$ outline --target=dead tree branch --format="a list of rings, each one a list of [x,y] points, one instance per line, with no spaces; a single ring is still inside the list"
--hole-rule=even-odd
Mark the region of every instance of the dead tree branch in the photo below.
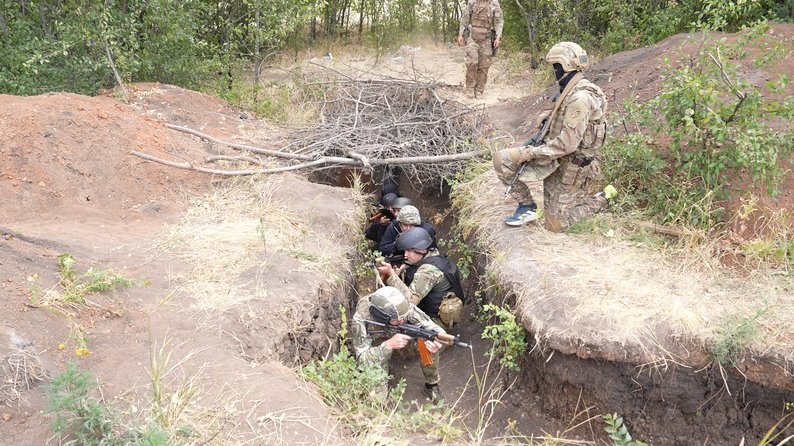
[[[210,142],[244,152],[243,156],[233,156],[227,153],[206,158],[204,162],[228,162],[232,166],[257,165],[256,169],[231,167],[227,170],[203,167],[196,163],[171,161],[136,151],[131,154],[151,161],[178,168],[223,175],[246,175],[272,173],[303,169],[324,169],[344,167],[360,168],[371,171],[378,166],[401,166],[415,188],[435,187],[461,170],[465,160],[485,155],[489,151],[482,146],[489,126],[481,110],[470,108],[454,101],[443,100],[435,90],[436,84],[432,81],[426,83],[406,79],[358,80],[346,75],[340,82],[333,84],[305,84],[315,86],[307,90],[309,95],[304,104],[315,107],[322,118],[321,122],[295,131],[286,146],[276,149],[224,141],[194,129],[166,123],[168,128],[189,134]],[[261,168],[272,164],[273,157],[288,165],[280,167]]]

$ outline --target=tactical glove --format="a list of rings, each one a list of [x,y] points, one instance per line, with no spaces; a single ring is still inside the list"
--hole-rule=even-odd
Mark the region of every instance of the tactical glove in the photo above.
[[[502,158],[506,157],[510,159],[514,163],[512,164],[518,165],[524,162],[532,160],[532,147],[515,147],[513,148],[505,149],[499,154]]]

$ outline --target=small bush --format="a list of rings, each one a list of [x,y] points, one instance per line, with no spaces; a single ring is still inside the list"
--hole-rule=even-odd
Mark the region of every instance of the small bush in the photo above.
[[[711,356],[720,364],[724,366],[735,366],[739,356],[743,350],[761,334],[757,321],[768,311],[769,306],[758,310],[755,314],[749,316],[745,315],[735,315],[727,319],[719,330],[717,339],[710,345],[708,349]]]
[[[49,401],[46,412],[56,414],[52,429],[63,445],[70,446],[99,446],[165,446],[169,444],[165,434],[159,427],[152,425],[142,429],[134,428],[124,428],[114,415],[110,407],[94,397],[91,393],[99,386],[90,372],[79,369],[74,363],[69,363],[64,371],[51,380],[47,390]]]
[[[615,205],[619,210],[635,210],[647,216],[656,216],[662,223],[680,225],[706,230],[724,224],[725,214],[720,203],[731,198],[733,192],[739,189],[764,188],[772,195],[776,194],[784,174],[781,161],[790,159],[794,153],[794,137],[790,129],[772,127],[767,121],[777,119],[791,119],[794,115],[794,99],[770,100],[767,96],[784,91],[789,79],[784,74],[768,82],[765,89],[759,89],[739,76],[739,63],[749,57],[742,45],[757,45],[765,49],[759,62],[772,69],[776,60],[784,60],[791,52],[784,43],[767,34],[768,26],[761,24],[745,36],[738,45],[726,45],[720,42],[702,50],[691,62],[683,61],[678,69],[671,62],[666,70],[661,95],[644,104],[626,103],[622,120],[627,133],[631,124],[637,126],[625,136],[605,146],[605,175],[623,192]]]
[[[491,304],[485,304],[481,310],[480,319],[484,323],[492,318],[496,319],[495,323],[487,325],[483,328],[482,338],[493,340],[493,345],[489,353],[490,358],[498,358],[501,365],[510,370],[516,371],[520,369],[519,362],[520,358],[525,352],[527,348],[526,333],[523,327],[518,323],[509,307],[501,307]]]
[[[629,432],[627,427],[624,422],[623,418],[616,413],[603,415],[602,419],[605,423],[605,429],[613,443],[614,446],[648,446],[648,444],[640,441],[634,440]]]

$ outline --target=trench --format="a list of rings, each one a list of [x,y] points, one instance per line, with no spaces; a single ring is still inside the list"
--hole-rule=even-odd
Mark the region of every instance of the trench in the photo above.
[[[488,285],[486,277],[487,258],[481,254],[472,258],[471,273],[464,281],[466,296],[466,320],[451,331],[474,345],[472,350],[455,348],[445,350],[440,358],[441,387],[451,406],[468,432],[478,438],[523,441],[551,436],[593,444],[613,444],[604,430],[601,414],[616,413],[623,417],[633,437],[652,445],[698,445],[759,444],[767,431],[785,415],[794,398],[794,392],[765,386],[749,380],[739,372],[713,365],[698,370],[673,364],[654,365],[615,361],[539,347],[533,333],[527,331],[528,351],[520,359],[520,371],[501,369],[495,361],[489,361],[490,341],[482,339],[483,325],[478,318],[479,311],[486,302],[516,308],[513,292]],[[406,187],[400,189],[419,209],[424,220],[426,214],[442,217],[434,222],[439,240],[452,240],[456,218],[449,199],[449,188],[419,192]],[[423,378],[416,358],[398,353],[391,361],[393,381],[404,379],[407,384],[405,399],[422,401]],[[476,251],[478,242],[472,238],[462,242]],[[793,426],[777,439],[794,434]],[[449,258],[458,261],[453,251]],[[354,294],[350,299],[353,306],[356,298]]]

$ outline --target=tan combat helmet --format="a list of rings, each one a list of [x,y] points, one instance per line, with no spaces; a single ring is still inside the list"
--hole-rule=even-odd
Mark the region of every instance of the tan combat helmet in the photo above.
[[[547,62],[551,64],[558,63],[562,66],[565,72],[578,71],[584,70],[589,64],[589,59],[585,50],[575,43],[571,42],[561,42],[554,45],[549,51],[546,57]]]
[[[406,224],[411,225],[417,226],[421,224],[421,219],[419,211],[417,208],[411,205],[406,206],[402,207],[400,213],[397,218],[398,222]]]
[[[380,315],[388,317],[389,320],[405,320],[411,311],[411,304],[407,299],[397,288],[386,286],[379,289],[370,296],[370,312],[377,320]]]

